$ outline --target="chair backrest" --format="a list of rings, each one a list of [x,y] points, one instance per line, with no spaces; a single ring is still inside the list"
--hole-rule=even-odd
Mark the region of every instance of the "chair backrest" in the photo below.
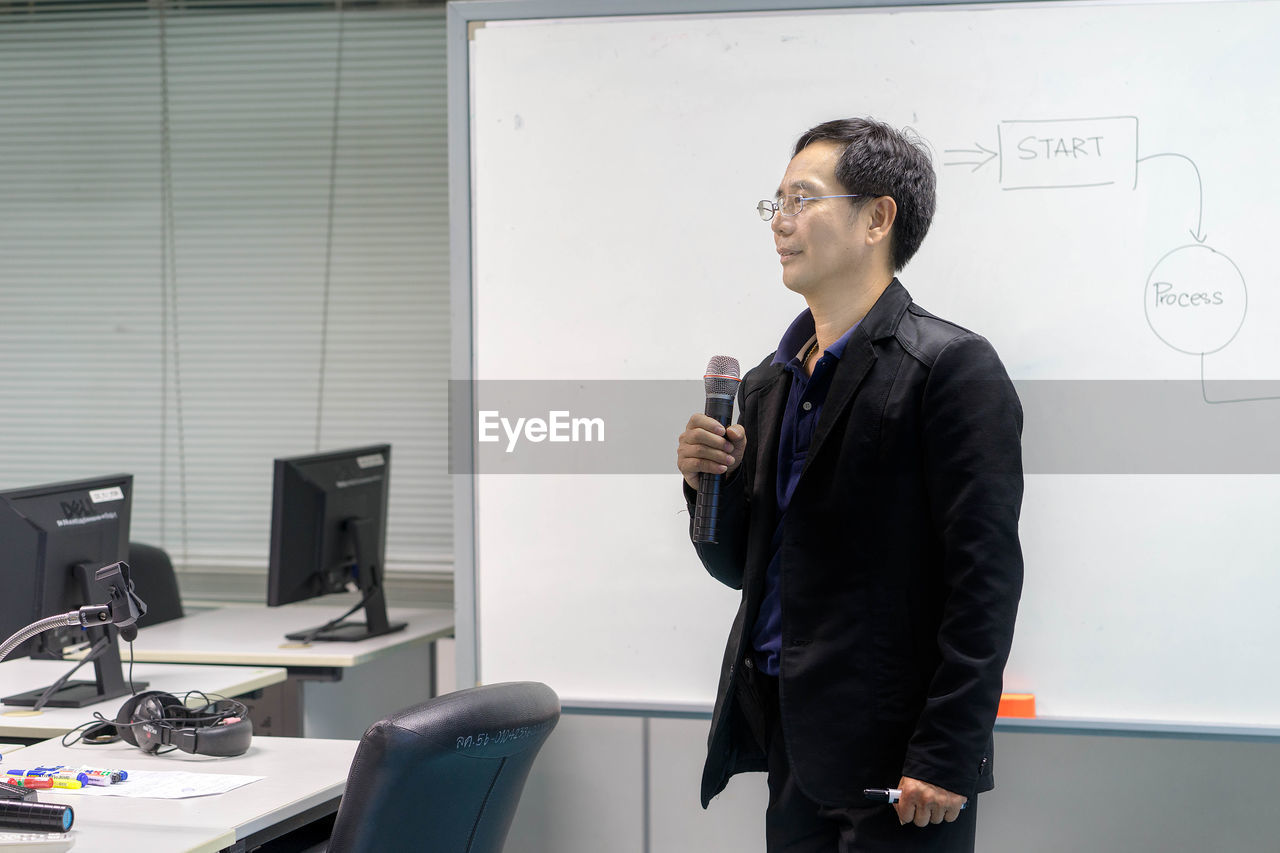
[[[138,542],[130,542],[128,556],[131,577],[137,594],[147,606],[147,613],[138,620],[137,627],[142,628],[178,618],[184,615],[176,574],[169,556],[166,551],[158,547]]]
[[[386,851],[431,851],[435,853],[499,853],[503,847],[533,760],[560,717],[560,704],[556,693],[538,682],[512,682],[459,690],[391,715],[367,729],[357,749],[328,847],[329,853],[382,853]]]

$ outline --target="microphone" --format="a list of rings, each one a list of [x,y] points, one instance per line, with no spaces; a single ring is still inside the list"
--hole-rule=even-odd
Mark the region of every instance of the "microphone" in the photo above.
[[[95,574],[95,581],[108,584],[110,616],[110,621],[116,625],[122,639],[129,643],[136,640],[138,630],[136,624],[137,619],[146,614],[147,606],[136,594],[127,563],[121,561],[99,569]]]
[[[740,368],[737,360],[727,356],[715,356],[709,361],[704,378],[706,395],[705,414],[715,419],[724,427],[728,427],[732,420],[734,401],[740,380]],[[703,472],[699,476],[699,484],[694,515],[693,538],[694,543],[716,543],[718,522],[721,475]]]

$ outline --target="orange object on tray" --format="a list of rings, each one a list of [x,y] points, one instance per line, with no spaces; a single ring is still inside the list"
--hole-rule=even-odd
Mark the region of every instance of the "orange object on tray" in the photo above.
[[[998,708],[998,717],[1032,718],[1036,716],[1034,694],[1026,693],[1003,693]]]

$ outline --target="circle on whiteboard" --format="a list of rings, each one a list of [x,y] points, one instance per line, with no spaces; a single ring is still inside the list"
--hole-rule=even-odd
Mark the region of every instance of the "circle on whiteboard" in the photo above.
[[[1247,292],[1241,272],[1228,257],[1207,246],[1196,244],[1174,249],[1161,258],[1148,277],[1144,294],[1144,311],[1151,329],[1164,343],[1181,352],[1196,355],[1216,352],[1231,342],[1242,326],[1247,308]]]

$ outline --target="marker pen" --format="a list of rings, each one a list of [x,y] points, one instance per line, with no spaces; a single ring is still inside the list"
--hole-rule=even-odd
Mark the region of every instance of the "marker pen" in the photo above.
[[[74,768],[64,767],[63,769],[74,770],[92,777],[104,778],[109,780],[110,784],[114,784],[128,779],[128,771],[87,767]]]
[[[57,769],[48,774],[56,780],[73,781],[77,782],[79,786],[87,786],[92,784],[90,777],[86,773],[69,770]]]
[[[13,776],[21,774],[28,778],[35,777],[46,777],[50,778],[75,781],[80,783],[74,787],[80,787],[89,784],[89,778],[87,774],[58,766],[46,767],[42,766],[26,771],[16,769],[4,771]]]
[[[63,775],[73,773],[75,771],[58,771],[54,778],[74,778],[85,786],[105,787],[112,784],[110,778],[106,777],[92,775],[81,772],[73,776]]]
[[[23,787],[35,789],[45,789],[53,787],[53,780],[47,777],[31,776],[19,776],[21,777],[10,776],[7,780],[10,784],[19,785]]]
[[[899,802],[902,795],[901,789],[868,788],[870,789],[864,789],[864,797],[869,800],[877,802],[892,804]],[[967,804],[962,804],[961,809],[965,808]]]
[[[75,778],[87,785],[107,785],[116,783],[127,779],[127,772],[123,771],[84,767],[77,768],[65,765],[53,765],[36,768],[46,772],[50,771],[68,778]]]
[[[64,778],[56,777],[50,777],[52,782],[52,787],[56,789],[68,789],[75,790],[84,787],[83,783],[75,779]]]

